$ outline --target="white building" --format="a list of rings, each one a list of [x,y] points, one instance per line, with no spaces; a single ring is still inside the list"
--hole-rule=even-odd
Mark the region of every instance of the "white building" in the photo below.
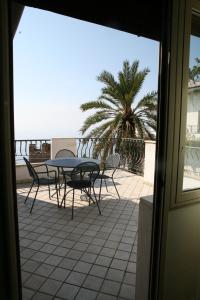
[[[200,139],[200,82],[193,82],[191,79],[188,84],[188,96],[187,115],[187,133],[188,139],[193,140],[195,140]]]

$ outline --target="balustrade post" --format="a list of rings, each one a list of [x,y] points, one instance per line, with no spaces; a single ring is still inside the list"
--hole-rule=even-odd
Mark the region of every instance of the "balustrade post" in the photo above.
[[[145,153],[144,170],[144,181],[152,185],[154,184],[155,163],[156,143],[156,142],[151,140],[146,140],[145,143]]]

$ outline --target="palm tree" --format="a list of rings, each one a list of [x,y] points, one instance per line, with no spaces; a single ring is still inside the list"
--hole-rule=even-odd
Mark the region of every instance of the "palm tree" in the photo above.
[[[156,131],[156,120],[157,98],[157,92],[152,92],[147,94],[139,101],[135,104],[135,99],[141,88],[147,75],[150,72],[148,68],[138,72],[139,61],[134,61],[131,66],[127,59],[123,63],[123,70],[118,73],[118,80],[115,80],[114,76],[110,73],[104,70],[96,79],[105,85],[102,89],[100,97],[96,100],[85,103],[80,106],[82,111],[95,110],[97,111],[86,119],[81,129],[83,135],[88,132],[85,138],[101,138],[96,146],[97,153],[103,149],[105,155],[111,146],[112,138],[117,138],[118,146],[123,138],[129,138],[154,139]]]
[[[195,65],[191,68],[189,68],[189,79],[193,81],[195,83],[197,81],[199,81],[200,77],[200,58],[196,57],[195,59],[196,63],[196,65]]]

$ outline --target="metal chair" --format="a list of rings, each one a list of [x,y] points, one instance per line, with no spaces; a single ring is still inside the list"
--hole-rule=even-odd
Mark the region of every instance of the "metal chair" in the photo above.
[[[55,159],[63,158],[76,157],[76,156],[71,150],[67,149],[62,149],[58,151],[55,156]],[[73,169],[70,169],[58,168],[58,177],[59,179],[61,174],[62,175],[64,180],[65,187],[66,189],[66,177],[70,177],[71,175],[71,173]],[[61,184],[59,180],[59,193],[60,195],[60,190],[62,186],[62,182]]]
[[[120,200],[120,196],[115,183],[114,180],[114,174],[116,171],[120,164],[120,156],[118,153],[114,153],[114,154],[109,155],[104,164],[102,172],[98,175],[97,179],[99,179],[101,180],[100,185],[99,197],[99,201],[100,201],[102,185],[102,183],[103,179],[106,187],[107,193],[108,191],[108,189],[107,185],[106,180],[111,179],[115,188],[116,191],[119,198]],[[106,171],[110,170],[109,171],[113,170],[112,171],[111,175],[105,174]]]
[[[67,183],[67,187],[68,185],[71,189],[66,194],[66,190],[62,200],[61,205],[61,207],[64,200],[64,208],[65,206],[66,196],[69,192],[73,191],[72,206],[72,218],[73,220],[74,212],[74,202],[75,190],[79,190],[87,195],[89,202],[89,206],[91,201],[91,199],[94,204],[96,204],[100,215],[101,213],[97,199],[94,188],[94,184],[96,179],[98,176],[100,171],[99,167],[96,163],[92,162],[84,162],[75,167],[71,173],[71,178]],[[91,191],[93,191],[94,199],[92,198]]]
[[[75,155],[71,150],[67,149],[62,149],[58,151],[55,156],[55,159],[60,158],[71,157],[75,157]]]
[[[76,156],[71,150],[67,149],[62,149],[58,151],[55,156],[55,159],[63,158],[76,157]],[[61,173],[64,177],[66,176],[70,177],[71,173],[71,171],[74,169],[63,169],[62,167],[62,170],[58,170],[59,172],[60,175]]]
[[[57,202],[59,207],[58,191],[57,186],[57,180],[56,171],[54,170],[49,171],[47,166],[46,164],[42,164],[34,166],[24,157],[23,158],[24,160],[28,169],[29,175],[30,175],[32,179],[32,183],[29,191],[24,202],[25,204],[27,200],[32,189],[35,184],[37,185],[37,188],[30,211],[31,214],[35,202],[38,191],[40,186],[45,185],[49,186],[48,187],[49,195],[50,200],[51,198],[50,189],[50,185],[53,184],[55,184],[56,191],[57,197]],[[42,172],[43,171],[37,172],[35,169],[39,167],[44,167],[46,171]],[[52,173],[55,175],[53,177],[49,174]]]

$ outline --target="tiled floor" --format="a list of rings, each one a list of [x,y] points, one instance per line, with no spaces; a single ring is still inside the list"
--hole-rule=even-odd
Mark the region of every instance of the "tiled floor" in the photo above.
[[[152,194],[152,187],[143,183],[143,178],[120,170],[116,175],[116,182],[122,200],[117,199],[113,186],[108,184],[109,194],[103,187],[103,198],[100,202],[101,217],[98,213],[97,207],[88,205],[86,201],[80,199],[79,191],[76,195],[74,220],[71,220],[71,196],[69,195],[66,208],[58,208],[56,204],[56,197],[49,201],[47,191],[40,191],[31,216],[29,213],[31,198],[24,205],[24,201],[29,185],[22,186],[18,185],[18,209],[20,236],[21,264],[23,287],[23,299],[71,299],[90,300],[134,299],[136,270],[137,226],[139,198],[143,195]]]

